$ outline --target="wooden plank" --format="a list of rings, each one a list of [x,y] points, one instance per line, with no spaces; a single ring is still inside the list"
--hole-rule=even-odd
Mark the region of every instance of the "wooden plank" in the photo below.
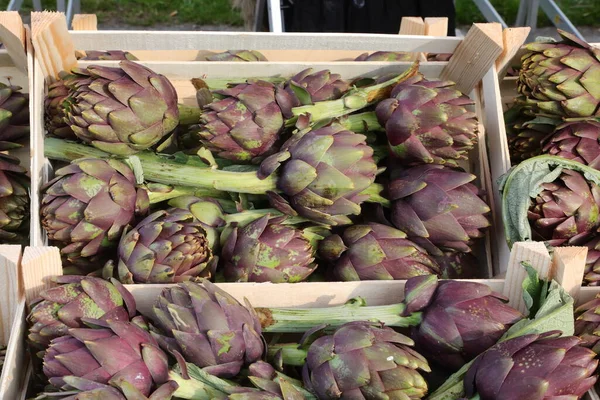
[[[21,292],[19,289],[19,269],[21,258],[21,245],[0,245],[0,333],[0,345],[6,346],[10,336],[12,324],[16,314],[17,306],[21,296]]]
[[[44,77],[50,81],[57,79],[60,71],[70,71],[77,63],[75,55],[75,49],[67,28],[66,19],[63,13],[43,11],[45,12],[32,12],[32,40],[35,51],[35,56],[40,65]]]
[[[139,50],[207,50],[215,51],[225,49],[284,50],[326,50],[382,51],[453,53],[462,39],[455,37],[435,37],[375,34],[333,33],[290,33],[278,34],[263,32],[237,32],[135,31],[129,31],[125,34],[121,31],[71,31],[71,37],[77,50],[101,50],[109,48],[132,51]]]
[[[424,19],[425,27],[425,35],[429,36],[440,37],[446,37],[448,30],[448,18],[444,17],[428,17]]]
[[[22,20],[18,12],[14,11],[5,11],[0,13],[0,40],[4,45],[15,66],[24,73],[27,74],[27,59],[25,51],[25,33]]]
[[[53,277],[62,275],[62,263],[58,247],[25,247],[21,265],[23,288],[26,301],[28,305],[37,298],[42,291],[56,285],[52,280]]]
[[[533,266],[538,272],[541,278],[545,278],[549,276],[551,265],[551,258],[545,246],[542,242],[518,242],[513,245],[507,270],[503,293],[509,300],[509,305],[524,313],[528,312],[522,295],[522,283],[527,275],[526,270],[521,266],[521,262],[527,262]]]
[[[24,399],[29,375],[27,372],[28,368],[27,350],[25,339],[28,329],[26,321],[26,306],[24,298],[19,301],[16,311],[16,318],[12,327],[10,338],[8,342],[5,360],[0,378],[0,399]]]
[[[503,52],[502,33],[501,25],[497,23],[487,23],[485,24],[473,24],[462,42],[457,48],[445,69],[441,74],[441,78],[451,80],[457,83],[457,88],[465,93],[469,93],[491,68],[496,58]]]
[[[556,247],[553,252],[553,259],[552,268],[550,276],[560,284],[573,298],[576,304],[578,301],[583,279],[588,249],[585,247]]]
[[[426,35],[425,30],[426,28],[425,23],[421,17],[402,17],[399,32],[400,35]]]
[[[72,29],[78,31],[85,31],[90,30],[97,31],[97,16],[94,14],[74,14],[72,21]]]
[[[503,32],[503,51],[496,61],[496,67],[498,71],[498,76],[501,80],[506,74],[507,69],[510,67],[512,59],[513,59],[521,47],[526,41],[531,29],[530,27],[518,27],[516,28],[506,28]]]

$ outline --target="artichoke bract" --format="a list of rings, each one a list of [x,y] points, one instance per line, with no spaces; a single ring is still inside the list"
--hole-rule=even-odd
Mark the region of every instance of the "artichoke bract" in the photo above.
[[[120,239],[118,250],[118,275],[121,282],[130,284],[135,283],[171,283],[212,275],[209,266],[212,261],[212,252],[205,232],[199,221],[187,210],[175,208],[153,212]]]
[[[229,50],[224,52],[211,55],[205,58],[208,61],[220,61],[249,62],[268,61],[265,56],[261,53],[257,51],[253,50]]]
[[[243,227],[235,227],[225,241],[221,254],[225,278],[230,281],[241,282],[267,282],[280,283],[284,282],[293,283],[305,280],[316,268],[313,255],[314,251],[309,240],[303,236],[303,232],[295,227],[281,224],[286,217],[271,218],[266,215]]]
[[[584,274],[583,284],[591,286],[600,286],[600,237],[596,237],[591,240],[583,245],[588,248],[585,267]]]
[[[126,60],[135,61],[139,59],[129,52],[125,51],[117,50],[99,51],[93,50],[88,50],[83,57],[79,58],[81,60],[91,61],[102,60]]]
[[[475,113],[467,108],[475,103],[470,98],[454,88],[455,83],[448,81],[427,81],[421,73],[395,86],[391,94],[391,98],[381,101],[375,109],[379,122],[385,129],[392,152],[405,163],[416,164],[428,163],[457,165],[458,160],[467,159],[467,152],[473,148],[478,139],[478,122]]]
[[[167,78],[135,62],[124,60],[119,63],[119,68],[93,65],[86,68],[75,68],[72,72],[77,78],[65,81],[69,88],[69,95],[63,102],[67,123],[79,139],[101,150],[118,155],[129,155],[148,148],[159,142],[162,138],[175,129],[179,122],[179,114],[177,93]]]
[[[600,224],[600,187],[593,182],[588,180],[578,171],[563,169],[559,177],[551,182],[541,183],[541,190],[532,201],[527,215],[531,225],[534,240],[547,241],[551,246],[570,245],[582,244],[593,235]]]
[[[19,165],[19,159],[5,154],[0,154],[0,240],[5,243],[23,243],[29,236],[29,229],[30,199],[29,195],[30,187],[30,178],[27,176],[25,168]],[[0,151],[8,149],[2,144],[0,144]]]
[[[0,141],[7,142],[14,142],[29,138],[30,128],[29,95],[21,92],[21,87],[15,86],[10,86],[0,83]]]
[[[519,74],[518,91],[527,97],[526,106],[530,108],[537,114],[541,113],[545,114],[572,117],[579,117],[600,116],[600,50],[579,39],[575,36],[559,29],[563,42],[535,42],[525,45],[526,53],[521,57],[522,67]]]
[[[520,312],[505,303],[509,300],[493,291],[486,285],[481,283],[449,280],[439,282],[435,275],[410,278],[405,285],[405,316],[418,311],[422,311],[422,321],[418,326],[411,329],[411,336],[414,340],[419,351],[426,356],[428,360],[434,361],[443,367],[452,370],[457,370],[469,361],[495,344],[510,326],[524,317]]]
[[[67,116],[65,108],[63,105],[69,94],[69,88],[65,81],[76,79],[85,79],[82,77],[78,78],[77,76],[72,74],[68,75],[63,73],[57,81],[48,85],[48,92],[44,103],[45,111],[44,117],[45,121],[45,126],[47,134],[66,139],[77,139],[77,137],[67,122]]]
[[[593,351],[580,346],[580,339],[573,337],[559,337],[560,331],[551,331],[546,333],[525,335],[507,340],[492,347],[475,360],[465,375],[464,386],[467,398],[472,398],[477,393],[482,400],[512,400],[579,399],[596,383],[597,377],[593,376],[599,361],[594,359],[596,355]]]
[[[89,158],[78,160],[56,171],[56,178],[49,182],[42,188],[43,194],[40,211],[43,226],[48,234],[49,239],[59,244],[62,254],[74,263],[88,259],[101,258],[116,246],[126,225],[135,223],[136,218],[146,215],[149,205],[148,192],[142,188],[136,188],[136,181],[133,171],[124,163],[114,159],[105,160]]]
[[[180,353],[186,361],[195,364],[211,374],[223,377],[235,377],[243,366],[259,360],[263,355],[265,348],[261,334],[261,325],[252,306],[245,307],[227,293],[205,279],[202,284],[183,282],[174,287],[164,289],[154,305],[152,318],[161,332],[152,332],[163,348]]]
[[[451,252],[447,251],[440,255],[434,256],[433,259],[438,265],[441,272],[439,276],[443,279],[467,279],[482,278],[482,266],[479,260],[474,256],[472,252],[465,253],[463,252]]]
[[[371,223],[363,225],[354,225],[345,229],[342,235],[331,235],[319,243],[319,256],[333,263],[332,271],[335,278],[345,281],[368,280],[383,280],[406,279],[414,276],[432,274],[440,274],[440,269],[436,262],[429,256],[425,250],[406,238],[406,234],[392,227],[375,223]]]
[[[356,57],[354,61],[413,61],[414,57],[412,53],[400,52],[380,51],[370,53],[363,53],[357,57]]]
[[[484,230],[491,225],[486,214],[490,212],[489,206],[481,199],[479,189],[471,183],[475,179],[474,175],[439,165],[422,165],[406,169],[393,176],[388,189],[391,201],[391,219],[393,224],[408,235],[408,238],[423,246],[430,254],[441,255],[441,250],[468,252],[472,249],[468,246],[475,240],[484,236]]]
[[[390,328],[374,326],[367,322],[357,321],[342,325],[332,334],[319,337],[310,344],[303,369],[303,379],[305,387],[316,394],[319,399],[351,398],[356,399],[422,399],[427,393],[427,384],[419,371],[429,372],[430,369],[425,358],[411,348],[413,344],[412,340]],[[315,334],[315,329],[306,333],[301,343]]]
[[[53,340],[45,354],[43,370],[52,385],[61,388],[67,383],[63,378],[67,376],[76,376],[99,383],[105,384],[111,381],[118,381],[122,379],[129,383],[145,396],[149,395],[156,387],[168,381],[169,366],[167,354],[160,349],[156,341],[145,328],[142,321],[131,322],[108,320],[105,328],[92,329],[80,328],[69,329],[69,334]]]
[[[509,151],[512,164],[517,164],[521,161],[542,154],[542,141],[553,132],[556,126],[556,120],[546,118],[530,116],[523,113],[522,107],[513,107],[504,113]]]
[[[220,236],[220,229],[226,224],[223,210],[220,204],[215,200],[211,198],[201,198],[187,195],[174,198],[169,201],[170,206],[182,209],[189,210],[204,230],[210,247],[214,252],[218,247]]]
[[[114,279],[110,282],[99,278],[91,277],[64,276],[58,278],[58,282],[65,283],[57,287],[48,289],[40,293],[40,301],[34,304],[27,320],[31,323],[28,339],[35,347],[44,349],[55,338],[67,335],[70,328],[82,328],[86,326],[86,321],[91,319],[103,321],[111,320],[120,321],[128,321],[136,314],[136,304],[133,297],[119,282]]]
[[[600,295],[596,295],[595,298],[577,307],[575,311],[576,320],[575,321],[575,335],[581,338],[581,345],[585,347],[590,348],[596,353],[600,353]]]
[[[232,394],[227,397],[228,400],[307,400],[317,399],[304,389],[301,382],[286,376],[277,372],[271,364],[262,361],[258,361],[249,366],[249,380],[260,390],[254,391],[249,390],[245,392]]]
[[[582,163],[596,169],[600,169],[600,122],[595,120],[589,120],[585,121],[575,121],[567,122],[556,127],[556,130],[544,141],[542,153],[546,154],[556,156]]]
[[[373,149],[366,144],[365,136],[346,130],[340,125],[335,123],[312,131],[296,133],[284,144],[279,152],[270,156],[261,163],[257,176],[263,179],[278,171],[277,187],[281,194],[269,190],[268,195],[273,207],[287,215],[298,215],[316,222],[333,225],[343,225],[352,223],[348,215],[358,215],[361,210],[361,203],[370,196],[361,193],[374,182],[377,168],[373,158]]]

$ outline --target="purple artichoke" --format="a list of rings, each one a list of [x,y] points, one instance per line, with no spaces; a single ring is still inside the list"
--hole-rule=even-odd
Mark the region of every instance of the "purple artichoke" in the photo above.
[[[561,125],[557,126],[555,131],[544,141],[542,152],[546,154],[560,157],[584,164],[596,169],[600,169],[600,122],[595,120],[577,121],[567,122]]]
[[[44,374],[48,377],[51,384],[57,387],[63,387],[66,383],[63,378],[67,376],[76,376],[99,383],[105,384],[111,381],[118,381],[122,379],[132,385],[145,396],[149,395],[154,388],[168,381],[168,375],[169,371],[167,354],[162,351],[153,337],[144,328],[140,321],[130,322],[108,320],[104,329],[86,329],[82,328],[70,329],[68,335],[53,340],[44,357]]]
[[[225,241],[221,255],[226,279],[230,281],[241,282],[267,282],[280,283],[284,282],[293,283],[305,280],[316,268],[313,255],[314,251],[310,242],[299,229],[286,225],[282,223],[285,218],[271,218],[267,215],[243,227],[235,227]]]
[[[136,314],[136,304],[132,295],[117,281],[113,279],[112,283],[102,279],[93,277],[69,276],[58,277],[59,282],[65,284],[43,291],[40,295],[40,301],[34,304],[28,318],[31,324],[28,339],[36,347],[44,349],[49,345],[51,340],[68,334],[70,328],[86,328],[86,321],[91,319],[103,321],[111,320],[118,321],[128,321]]]
[[[30,179],[25,168],[19,165],[19,160],[15,157],[0,153],[0,240],[4,243],[23,243],[27,240],[29,232],[30,199],[29,195],[30,189]],[[13,147],[5,143],[0,143],[0,151],[7,150]]]
[[[469,252],[471,242],[484,236],[484,230],[491,225],[486,214],[490,213],[490,208],[480,197],[480,190],[470,182],[475,179],[475,175],[438,165],[420,165],[399,172],[392,180],[388,188],[390,197],[393,202],[391,209],[391,220],[396,227],[406,233],[409,238],[424,247],[430,254],[441,255],[439,249],[452,251]]]
[[[127,51],[115,50],[104,51],[88,50],[79,60],[93,61],[100,60],[104,61],[111,60],[125,60],[136,61],[139,59]]]
[[[422,248],[406,238],[406,234],[392,227],[375,223],[371,223],[363,225],[354,225],[345,229],[342,235],[331,235],[319,243],[319,256],[333,263],[332,271],[336,279],[345,281],[368,280],[383,280],[406,279],[414,276],[440,273],[439,266]]]
[[[594,360],[596,353],[579,345],[581,340],[575,337],[559,337],[560,331],[551,331],[541,334],[523,335],[497,344],[489,349],[474,361],[465,375],[464,386],[467,397],[472,398],[477,393],[482,400],[522,400],[579,399],[593,386],[597,379],[594,375],[599,360]]]
[[[576,320],[575,323],[575,335],[581,338],[581,345],[585,347],[590,348],[596,353],[600,353],[600,295],[596,295],[594,299],[577,307],[575,311]]]
[[[269,192],[271,205],[285,214],[301,216],[316,222],[334,225],[342,225],[351,223],[348,215],[358,215],[361,210],[360,204],[369,197],[361,193],[374,182],[377,167],[373,159],[373,149],[366,144],[364,135],[354,133],[335,123],[316,130],[296,133],[282,146],[281,150],[263,161],[258,172],[258,177],[262,179],[278,171],[277,187],[282,193]]]
[[[211,275],[209,265],[212,261],[212,252],[205,232],[200,222],[194,217],[190,211],[178,208],[156,211],[140,222],[137,226],[122,237],[118,249],[118,270],[119,280],[124,283],[172,283]]]
[[[481,278],[481,264],[478,259],[474,256],[472,252],[465,253],[461,252],[445,252],[441,255],[432,257],[439,266],[441,272],[440,277],[443,279],[470,279]]]
[[[167,78],[135,62],[124,60],[119,63],[119,67],[91,66],[84,68],[75,68],[72,72],[77,78],[64,81],[69,88],[68,97],[61,103],[65,111],[67,123],[79,139],[109,153],[121,155],[129,155],[148,148],[159,142],[162,138],[175,129],[179,122],[179,110],[177,104],[177,93]]]
[[[418,350],[424,354],[428,360],[434,361],[451,370],[457,370],[463,365],[496,343],[511,325],[524,318],[520,312],[506,304],[507,299],[499,294],[494,292],[486,285],[474,282],[456,281],[439,281],[435,275],[414,277],[407,281],[405,288],[405,316],[418,311],[422,311],[422,322],[412,330],[411,335],[415,342]]]
[[[10,86],[0,83],[0,141],[5,142],[13,142],[20,141],[24,139],[29,139],[30,129],[29,94],[21,92],[21,87],[15,86]]]
[[[600,286],[600,237],[596,237],[583,245],[588,248],[583,283],[584,285],[593,286]]]
[[[248,62],[268,61],[263,54],[257,51],[253,50],[228,50],[228,51],[216,54],[206,57],[207,61]]]
[[[378,51],[370,54],[368,53],[364,53],[356,57],[354,61],[413,61],[414,57],[414,53],[400,52]]]
[[[75,74],[69,74],[61,73],[60,79],[55,82],[48,85],[48,92],[44,103],[45,111],[45,127],[48,134],[65,139],[75,140],[77,137],[69,125],[64,103],[69,95],[69,87],[77,84],[77,81],[85,79],[83,76],[79,76]]]
[[[38,397],[37,399],[85,400],[170,400],[179,386],[173,381],[168,381],[160,386],[147,397],[144,395],[130,383],[122,378],[110,380],[110,385],[108,385],[75,376],[67,376],[62,378],[65,383],[64,392],[45,394],[45,397]]]
[[[211,374],[223,377],[235,377],[243,366],[261,359],[265,349],[261,332],[261,324],[251,306],[245,307],[227,293],[205,279],[202,284],[183,282],[177,286],[164,289],[153,308],[153,320],[162,332],[152,332],[163,348],[180,353],[186,361],[195,364]]]
[[[136,181],[133,171],[125,164],[114,159],[105,160],[88,158],[75,161],[71,164],[56,171],[56,178],[49,182],[42,188],[44,192],[41,209],[42,223],[48,234],[49,239],[60,244],[62,254],[68,257],[69,261],[76,263],[82,261],[100,259],[114,249],[126,226],[133,223],[136,218],[145,214],[149,206],[148,194],[145,189],[136,188]]]
[[[376,112],[379,122],[385,129],[393,153],[405,163],[419,164],[428,163],[458,165],[458,160],[467,159],[467,152],[473,148],[478,139],[478,122],[475,113],[467,109],[475,103],[468,97],[453,87],[455,83],[447,81],[428,81],[421,74],[417,75],[395,86],[391,94],[391,98],[383,100],[377,105]]]

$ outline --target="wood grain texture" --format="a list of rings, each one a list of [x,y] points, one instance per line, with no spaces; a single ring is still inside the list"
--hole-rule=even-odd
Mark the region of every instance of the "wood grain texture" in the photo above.
[[[585,247],[556,247],[553,252],[553,259],[551,277],[557,281],[573,298],[576,304],[578,301],[581,288],[581,283],[583,279],[588,249]]]
[[[57,79],[61,71],[69,71],[76,66],[77,62],[75,55],[75,48],[67,27],[65,15],[63,13],[43,11],[45,12],[31,12],[32,28],[32,41],[35,52],[36,59],[39,63],[45,79],[51,82]]]
[[[20,266],[22,249],[20,245],[0,245],[0,334],[0,345],[6,346],[10,337],[11,329],[16,313],[17,306],[23,292],[19,290],[19,270]]]
[[[25,50],[25,32],[22,20],[18,12],[12,11],[0,12],[0,40],[4,45],[15,66],[24,73],[27,74],[27,58]]]
[[[24,298],[21,298],[17,306],[15,315],[16,315],[8,342],[5,360],[0,377],[0,399],[11,399],[19,400],[24,399],[29,376],[28,372],[28,362],[26,345],[24,340],[27,334],[26,311],[26,306]]]
[[[496,59],[503,51],[502,32],[501,24],[496,23],[487,23],[483,24],[473,24],[461,43],[457,48],[453,56],[444,70],[441,75],[441,79],[447,79],[456,82],[457,88],[465,93],[469,93],[491,68],[493,66]]]
[[[72,21],[72,29],[78,31],[97,30],[97,16],[94,14],[74,14]]]
[[[399,32],[400,35],[425,35],[426,26],[424,20],[420,17],[402,17]]]
[[[496,61],[496,67],[498,71],[498,76],[500,80],[505,76],[508,69],[511,65],[511,62],[519,50],[526,41],[531,29],[530,27],[517,27],[515,28],[507,28],[503,30],[503,51]]]
[[[444,17],[428,17],[424,19],[425,27],[425,35],[429,36],[440,37],[446,37],[448,32],[448,18]]]
[[[58,247],[25,247],[23,254],[21,265],[21,269],[23,288],[27,305],[31,305],[32,301],[36,300],[41,292],[48,288],[56,286],[53,277],[62,275],[62,263]]]

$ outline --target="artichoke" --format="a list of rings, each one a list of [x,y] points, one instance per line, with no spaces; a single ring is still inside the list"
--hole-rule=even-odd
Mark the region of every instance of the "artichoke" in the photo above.
[[[419,74],[395,86],[391,93],[391,97],[380,102],[376,108],[377,119],[385,129],[392,152],[405,163],[414,164],[432,163],[456,166],[459,160],[466,159],[469,150],[473,149],[478,139],[478,122],[475,113],[467,109],[475,103],[471,99],[453,87],[455,83],[448,81],[429,81]]]
[[[571,34],[559,29],[559,34],[564,38],[562,42],[536,42],[525,45],[526,53],[521,57],[522,67],[519,74],[518,91],[527,97],[523,104],[537,114],[545,114],[566,117],[581,117],[600,116],[600,49],[593,47]]]
[[[418,311],[422,312],[421,324],[411,329],[411,336],[414,340],[418,350],[424,354],[428,360],[435,361],[445,368],[456,370],[496,343],[509,327],[524,317],[519,311],[505,304],[509,300],[491,290],[487,285],[474,282],[456,281],[448,280],[439,282],[436,276],[431,275],[412,278],[407,281],[405,288],[405,316]]]
[[[304,400],[316,399],[310,393],[304,390],[301,382],[279,373],[268,363],[262,361],[258,361],[249,366],[249,380],[260,390],[256,391],[249,390],[244,392],[231,394],[228,398],[230,400]]]
[[[546,154],[556,156],[582,163],[596,169],[600,169],[600,121],[592,120],[586,121],[573,121],[557,126],[555,131],[544,141],[542,153]]]
[[[200,198],[193,196],[180,196],[169,200],[169,206],[189,210],[198,222],[205,232],[208,243],[214,254],[218,254],[214,251],[218,248],[220,232],[218,228],[222,228],[225,224],[225,217],[221,205],[215,200],[211,198]]]
[[[370,53],[363,53],[357,57],[356,57],[354,61],[413,61],[414,58],[412,53],[400,52],[380,51]]]
[[[584,244],[588,249],[586,263],[583,281],[583,285],[596,286],[600,286],[600,237],[596,237]]]
[[[157,343],[140,320],[130,322],[109,320],[105,322],[106,327],[97,329],[75,328],[69,329],[69,335],[60,337],[52,341],[44,357],[43,373],[48,377],[51,384],[60,388],[66,384],[64,377],[73,376],[79,377],[99,383],[105,384],[111,381],[118,381],[123,380],[129,383],[146,397],[158,386],[168,381],[168,356],[159,348]]]
[[[481,264],[478,259],[474,256],[472,252],[465,253],[461,252],[443,252],[443,254],[432,257],[438,265],[441,272],[440,277],[443,279],[470,279],[481,278]]]
[[[470,367],[464,378],[464,386],[467,398],[472,398],[477,393],[482,400],[512,400],[579,399],[595,384],[597,377],[593,376],[599,360],[594,360],[596,353],[579,345],[581,340],[575,337],[559,337],[560,331],[551,331],[545,333],[520,336],[497,344],[478,357]]]
[[[260,359],[265,349],[259,320],[251,306],[245,307],[227,293],[205,279],[202,284],[183,282],[174,287],[164,289],[153,308],[153,320],[161,332],[152,332],[162,347],[180,353],[186,361],[197,365],[210,374],[223,377],[233,377],[237,375],[244,364],[250,364]]]
[[[579,172],[572,170],[564,169],[558,177],[552,182],[541,183],[541,191],[533,199],[528,212],[528,217],[532,230],[534,240],[547,241],[550,246],[573,245],[584,243],[596,230],[600,225],[600,187],[593,182],[588,180]]]
[[[0,142],[15,142],[25,139],[29,139],[30,127],[29,100],[29,95],[21,92],[21,87],[15,86],[10,86],[0,83]]]
[[[590,348],[596,353],[600,353],[600,294],[597,294],[595,298],[577,307],[575,311],[575,335],[578,336],[582,340],[581,345],[585,347]]]
[[[135,61],[139,59],[127,51],[116,50],[102,51],[91,50],[87,50],[85,55],[78,59],[88,61],[105,60],[126,60]]]
[[[75,376],[66,376],[62,378],[65,383],[64,392],[45,393],[35,398],[35,400],[49,400],[53,399],[70,400],[170,400],[178,387],[177,383],[173,381],[168,381],[160,386],[147,397],[145,396],[129,382],[122,378],[110,380],[110,385],[108,385]]]
[[[303,281],[318,267],[314,262],[313,248],[308,238],[304,236],[302,231],[292,226],[282,224],[286,217],[271,218],[267,215],[252,222],[244,227],[235,227],[226,239],[221,254],[225,278],[229,281],[238,282],[254,282],[293,283]]]
[[[4,243],[23,243],[28,236],[29,225],[30,203],[29,193],[30,187],[30,180],[26,173],[26,169],[19,165],[19,159],[5,154],[0,154],[0,240]],[[7,150],[4,144],[0,144],[0,151]]]
[[[421,248],[406,238],[406,234],[394,228],[385,225],[374,223],[362,225],[354,225],[345,229],[342,235],[331,235],[319,243],[319,256],[333,263],[332,271],[335,278],[343,281],[407,279],[414,276],[440,273],[439,265]]]
[[[160,210],[151,214],[143,220],[133,229],[122,236],[118,248],[118,275],[121,282],[129,284],[136,283],[172,283],[196,278],[202,276],[210,276],[212,272],[209,266],[212,262],[212,252],[205,232],[201,224],[190,211],[177,208],[171,208],[166,210]]]
[[[144,189],[135,187],[136,180],[133,171],[124,163],[114,159],[105,160],[89,158],[77,160],[67,166],[56,171],[56,178],[46,184],[42,189],[44,193],[40,210],[43,226],[47,231],[49,239],[58,243],[61,248],[61,253],[74,263],[99,260],[115,248],[124,228],[146,213],[149,206],[148,192]]]
[[[429,372],[430,369],[425,358],[409,347],[413,345],[412,340],[390,328],[374,326],[367,322],[358,321],[345,324],[335,330],[333,334],[322,336],[312,342],[308,348],[303,374],[304,385],[320,399],[350,398],[355,399],[422,399],[427,393],[427,383],[418,370]],[[304,343],[314,335],[317,328],[306,333],[302,341]]]
[[[65,107],[65,102],[69,95],[69,86],[75,86],[80,81],[86,78],[75,74],[70,74],[60,73],[60,79],[55,82],[48,85],[48,92],[44,103],[45,111],[44,117],[45,119],[45,126],[47,134],[66,139],[75,140],[77,137],[69,125]]]
[[[298,215],[316,222],[333,225],[342,225],[351,223],[348,215],[358,215],[361,210],[360,204],[369,197],[360,193],[374,183],[377,167],[373,159],[373,149],[366,144],[365,136],[345,130],[342,126],[335,123],[312,131],[296,133],[284,144],[279,152],[270,156],[261,163],[258,173],[259,178],[264,179],[278,170],[277,188],[283,193],[268,192],[272,206],[287,215]]]
[[[35,347],[45,349],[52,339],[67,335],[70,328],[83,328],[90,319],[104,321],[110,320],[121,321],[128,321],[136,314],[136,304],[132,295],[117,281],[113,279],[112,283],[99,278],[88,277],[64,276],[58,278],[58,282],[65,284],[43,291],[40,295],[40,300],[33,306],[28,318],[31,325],[28,338]]]
[[[216,54],[206,57],[206,61],[218,61],[249,62],[268,61],[264,55],[257,51],[253,50],[228,50],[228,51]]]
[[[175,129],[179,122],[179,110],[177,104],[177,93],[167,78],[135,62],[124,60],[119,63],[119,67],[91,66],[84,68],[76,68],[72,71],[76,78],[64,81],[70,90],[68,96],[62,103],[67,123],[79,139],[101,150],[118,155],[129,155],[148,148],[159,142],[162,138]]]
[[[471,250],[469,246],[474,240],[484,236],[484,230],[491,225],[486,215],[491,210],[480,197],[480,190],[470,182],[476,179],[474,175],[439,165],[420,165],[399,172],[392,180],[388,188],[390,197],[393,202],[391,209],[391,220],[397,228],[407,233],[408,238],[423,246],[430,254],[441,255],[441,250],[467,252]]]
[[[504,113],[510,158],[513,165],[518,163],[524,160],[542,154],[542,142],[548,135],[552,133],[556,125],[556,120],[540,117],[532,117],[525,114],[521,107],[513,107]]]

